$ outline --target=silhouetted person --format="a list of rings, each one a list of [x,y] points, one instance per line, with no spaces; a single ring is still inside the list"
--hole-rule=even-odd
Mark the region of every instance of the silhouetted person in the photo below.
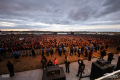
[[[83,62],[84,61],[79,59],[78,62],[79,66],[77,76],[76,74],[77,78],[80,74],[80,79],[82,77],[82,73],[84,73],[85,65]]]
[[[88,61],[91,61],[91,59],[93,52],[94,51],[90,50],[88,58]]]
[[[109,53],[108,56],[108,62],[110,65],[113,59],[114,59],[113,56],[114,56],[113,53]]]
[[[65,61],[66,73],[67,73],[71,72],[69,70],[69,64],[70,64],[69,60],[66,59]]]
[[[117,49],[116,53],[118,54],[120,51],[120,46],[118,46]]]
[[[105,50],[103,50],[101,51],[101,55],[100,59],[103,59],[106,54]]]
[[[15,75],[14,72],[14,67],[11,60],[10,61],[9,60],[7,64],[8,70],[9,72],[11,77]]]
[[[105,47],[105,49],[108,49],[108,44],[106,44]]]
[[[43,69],[47,68],[47,60],[45,56],[43,56],[41,60],[42,66]]]
[[[0,49],[0,61],[2,61],[3,54],[3,50],[5,49],[1,48]]]
[[[48,64],[47,62],[47,67],[52,66],[53,66],[53,64],[51,60],[49,60]]]
[[[33,48],[32,51],[32,56],[35,57],[35,52]]]

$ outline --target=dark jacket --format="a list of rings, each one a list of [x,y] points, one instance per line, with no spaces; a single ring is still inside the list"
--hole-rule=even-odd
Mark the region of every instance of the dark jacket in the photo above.
[[[9,72],[14,72],[14,68],[13,64],[9,61],[8,61],[7,65]]]
[[[65,61],[65,64],[66,68],[70,68],[69,67],[70,62],[69,61]]]

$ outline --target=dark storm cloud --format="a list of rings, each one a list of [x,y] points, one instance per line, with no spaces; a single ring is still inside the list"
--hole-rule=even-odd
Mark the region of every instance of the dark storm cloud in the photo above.
[[[49,26],[39,25],[35,25],[35,23],[43,23],[47,25],[53,24],[64,25],[111,25],[120,24],[119,20],[120,20],[120,0],[0,0],[0,22],[7,22],[16,24],[16,26],[14,26],[14,28],[18,29],[21,28],[25,29],[40,28],[52,28]],[[13,27],[11,27],[0,26],[0,29],[6,29],[13,28]],[[32,25],[27,25],[29,24],[34,24]]]
[[[102,8],[96,13],[99,13],[95,16],[97,17],[104,16],[104,15],[113,14],[111,13],[115,14],[113,13],[120,11],[120,0],[104,0],[106,1],[102,4]],[[115,16],[115,15],[114,14],[114,16]],[[120,17],[120,16],[119,15],[119,17]]]

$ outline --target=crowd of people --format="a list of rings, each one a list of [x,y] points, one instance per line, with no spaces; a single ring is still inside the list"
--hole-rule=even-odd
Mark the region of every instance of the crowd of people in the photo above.
[[[101,57],[99,58],[103,59],[106,54],[106,51],[110,44],[119,44],[120,42],[120,36],[116,36],[102,35],[89,35],[85,34],[77,35],[42,35],[24,34],[15,35],[11,34],[13,35],[1,35],[0,38],[0,56],[4,54],[2,53],[7,51],[12,52],[16,60],[17,59],[19,58],[17,51],[24,50],[31,50],[33,58],[34,57],[36,56],[35,49],[40,49],[41,51],[42,60],[41,58],[42,68],[45,69],[50,66],[57,65],[58,63],[57,57],[53,62],[51,60],[47,61],[47,57],[46,59],[45,55],[48,56],[52,55],[51,56],[51,58],[54,54],[54,52],[59,54],[60,58],[63,55],[65,55],[65,62],[66,72],[69,73],[69,66],[70,62],[67,58],[68,55],[73,56],[73,54],[79,57],[84,54],[85,57],[88,57],[88,61],[90,61],[93,53],[94,52],[100,51],[101,55]],[[79,67],[78,72],[76,76],[79,76],[79,73],[81,78],[83,71],[85,67],[83,60],[78,60]],[[114,57],[111,58],[112,54],[109,54],[110,58],[109,56],[108,62],[111,63],[111,59]],[[15,74],[13,72],[9,74],[12,76]],[[8,68],[11,62],[12,63],[10,60],[8,63]],[[117,51],[120,51],[119,47],[118,45]],[[55,51],[52,49],[55,48]],[[83,68],[81,67],[82,65],[83,67]],[[1,61],[1,56],[0,59]]]
[[[12,35],[14,34],[10,35],[0,35],[0,48],[4,48],[4,50],[12,51],[17,50],[23,50],[35,48],[35,49],[39,49],[43,47],[45,48],[56,47],[62,47],[63,49],[63,46],[77,46],[86,45],[90,45],[90,43],[95,43],[96,46],[97,46],[96,44],[101,44],[106,43],[104,44],[109,44],[113,43],[113,44],[117,43],[116,44],[120,42],[119,37],[120,39],[120,36],[116,36],[102,35],[85,35],[87,34],[79,35],[40,35],[26,34]]]
[[[84,50],[85,52],[85,56],[88,56],[88,53],[91,49],[91,51],[96,50],[94,51],[100,50],[107,49],[110,44],[116,44],[120,43],[120,39],[119,41],[120,36],[116,36],[102,35],[89,35],[85,34],[79,35],[42,35],[26,34],[16,34],[18,35],[13,34],[11,35],[1,35],[0,38],[0,48],[3,49],[5,50],[3,51],[9,51],[11,52],[23,50],[32,50],[32,54],[34,49],[41,49],[41,53],[43,57],[44,56],[45,52],[48,57],[50,52],[51,56],[54,54],[53,48],[56,48],[56,52],[58,52],[61,57],[62,52],[64,55],[66,52],[66,47],[69,47],[70,51],[70,55],[72,56],[74,52],[76,56],[77,52],[79,57],[80,57],[80,52],[82,55]]]

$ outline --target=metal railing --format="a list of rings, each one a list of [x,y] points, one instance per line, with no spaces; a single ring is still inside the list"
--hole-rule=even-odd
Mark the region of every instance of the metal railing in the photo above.
[[[111,73],[110,73],[103,74],[105,75],[99,78],[94,80],[118,80],[118,79],[120,75],[120,70],[118,70]]]

